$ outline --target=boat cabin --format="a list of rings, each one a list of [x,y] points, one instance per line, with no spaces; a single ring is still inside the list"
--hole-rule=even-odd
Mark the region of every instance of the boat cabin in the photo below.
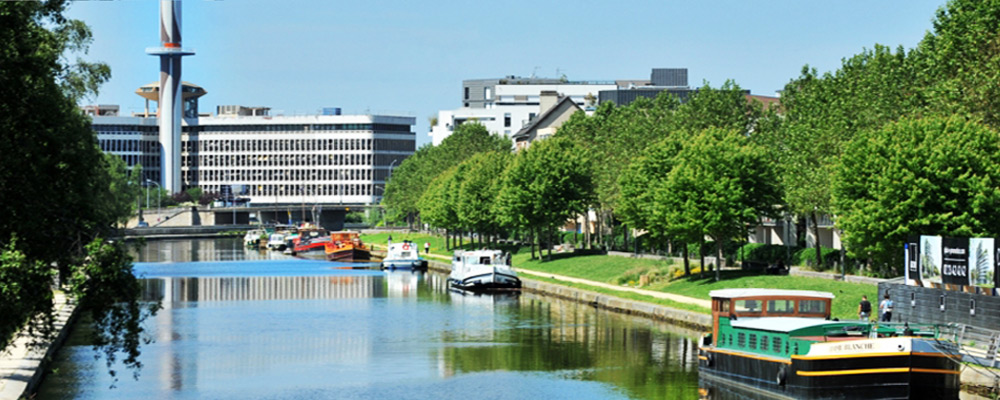
[[[828,320],[831,315],[831,304],[834,297],[831,293],[814,291],[775,289],[724,289],[709,292],[712,300],[713,336],[713,344],[719,346],[719,328],[742,318],[772,318],[776,317],[791,318],[804,318],[820,320]]]

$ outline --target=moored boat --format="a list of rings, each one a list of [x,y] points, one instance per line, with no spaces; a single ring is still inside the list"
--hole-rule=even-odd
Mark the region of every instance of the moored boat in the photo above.
[[[460,250],[454,252],[452,267],[448,280],[452,287],[469,291],[516,288],[521,288],[521,282],[516,273],[510,265],[511,255],[499,250],[484,250],[464,251]]]
[[[298,235],[292,238],[291,248],[294,254],[314,252],[321,252],[325,250],[325,245],[332,240],[325,229],[311,225],[304,225],[298,229]]]
[[[246,247],[254,248],[258,248],[262,240],[265,240],[269,237],[265,229],[257,228],[246,232],[243,239]]]
[[[331,261],[366,261],[371,259],[370,250],[361,240],[359,232],[340,231],[342,232],[330,232],[330,241],[324,244],[324,247],[327,259]]]
[[[409,241],[404,241],[401,243],[393,243],[388,246],[387,253],[381,264],[382,269],[427,269],[427,262],[419,257],[419,248],[413,243]]]
[[[910,398],[957,399],[959,390],[959,365],[954,344],[937,339],[935,327],[894,324],[875,325],[866,321],[843,321],[829,320],[833,294],[813,291],[768,289],[726,289],[712,291],[713,331],[702,338],[699,349],[700,371],[710,378],[737,383],[795,398]]]

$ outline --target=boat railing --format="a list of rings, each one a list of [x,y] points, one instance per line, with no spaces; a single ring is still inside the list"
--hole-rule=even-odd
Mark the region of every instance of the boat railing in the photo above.
[[[1000,331],[963,324],[953,323],[946,325],[942,325],[939,337],[955,343],[960,349],[964,361],[995,368],[1000,364]]]

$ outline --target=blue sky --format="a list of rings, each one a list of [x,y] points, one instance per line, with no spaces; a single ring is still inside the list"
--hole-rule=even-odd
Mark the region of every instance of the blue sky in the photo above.
[[[945,0],[815,1],[808,0],[612,1],[515,1],[509,2],[447,1],[419,2],[412,1],[190,0],[183,2],[183,45],[198,52],[184,60],[183,79],[204,87],[209,92],[201,101],[201,110],[214,112],[216,105],[229,104],[272,106],[272,114],[315,114],[323,107],[342,107],[346,113],[371,112],[416,116],[418,145],[429,142],[427,119],[441,109],[460,108],[461,80],[511,75],[553,77],[565,74],[572,80],[648,79],[653,67],[687,67],[692,87],[707,81],[716,87],[729,78],[756,94],[772,95],[808,64],[823,72],[838,68],[841,60],[875,44],[913,48],[932,26],[933,15]],[[142,110],[144,103],[134,92],[139,86],[158,80],[158,59],[144,54],[145,48],[158,45],[158,0],[76,1],[70,6],[69,17],[83,20],[93,29],[94,41],[86,58],[109,63],[113,76],[92,103],[121,105],[124,113]]]

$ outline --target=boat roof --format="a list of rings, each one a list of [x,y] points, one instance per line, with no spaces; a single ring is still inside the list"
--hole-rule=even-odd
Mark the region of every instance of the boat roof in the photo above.
[[[730,325],[737,328],[781,332],[790,332],[795,330],[827,324],[832,322],[821,318],[782,317],[747,318],[745,317],[730,321]]]
[[[714,290],[709,293],[711,298],[731,298],[762,297],[804,297],[825,298],[834,299],[833,293],[805,290],[773,289],[751,288],[736,288],[734,289],[726,289]]]

